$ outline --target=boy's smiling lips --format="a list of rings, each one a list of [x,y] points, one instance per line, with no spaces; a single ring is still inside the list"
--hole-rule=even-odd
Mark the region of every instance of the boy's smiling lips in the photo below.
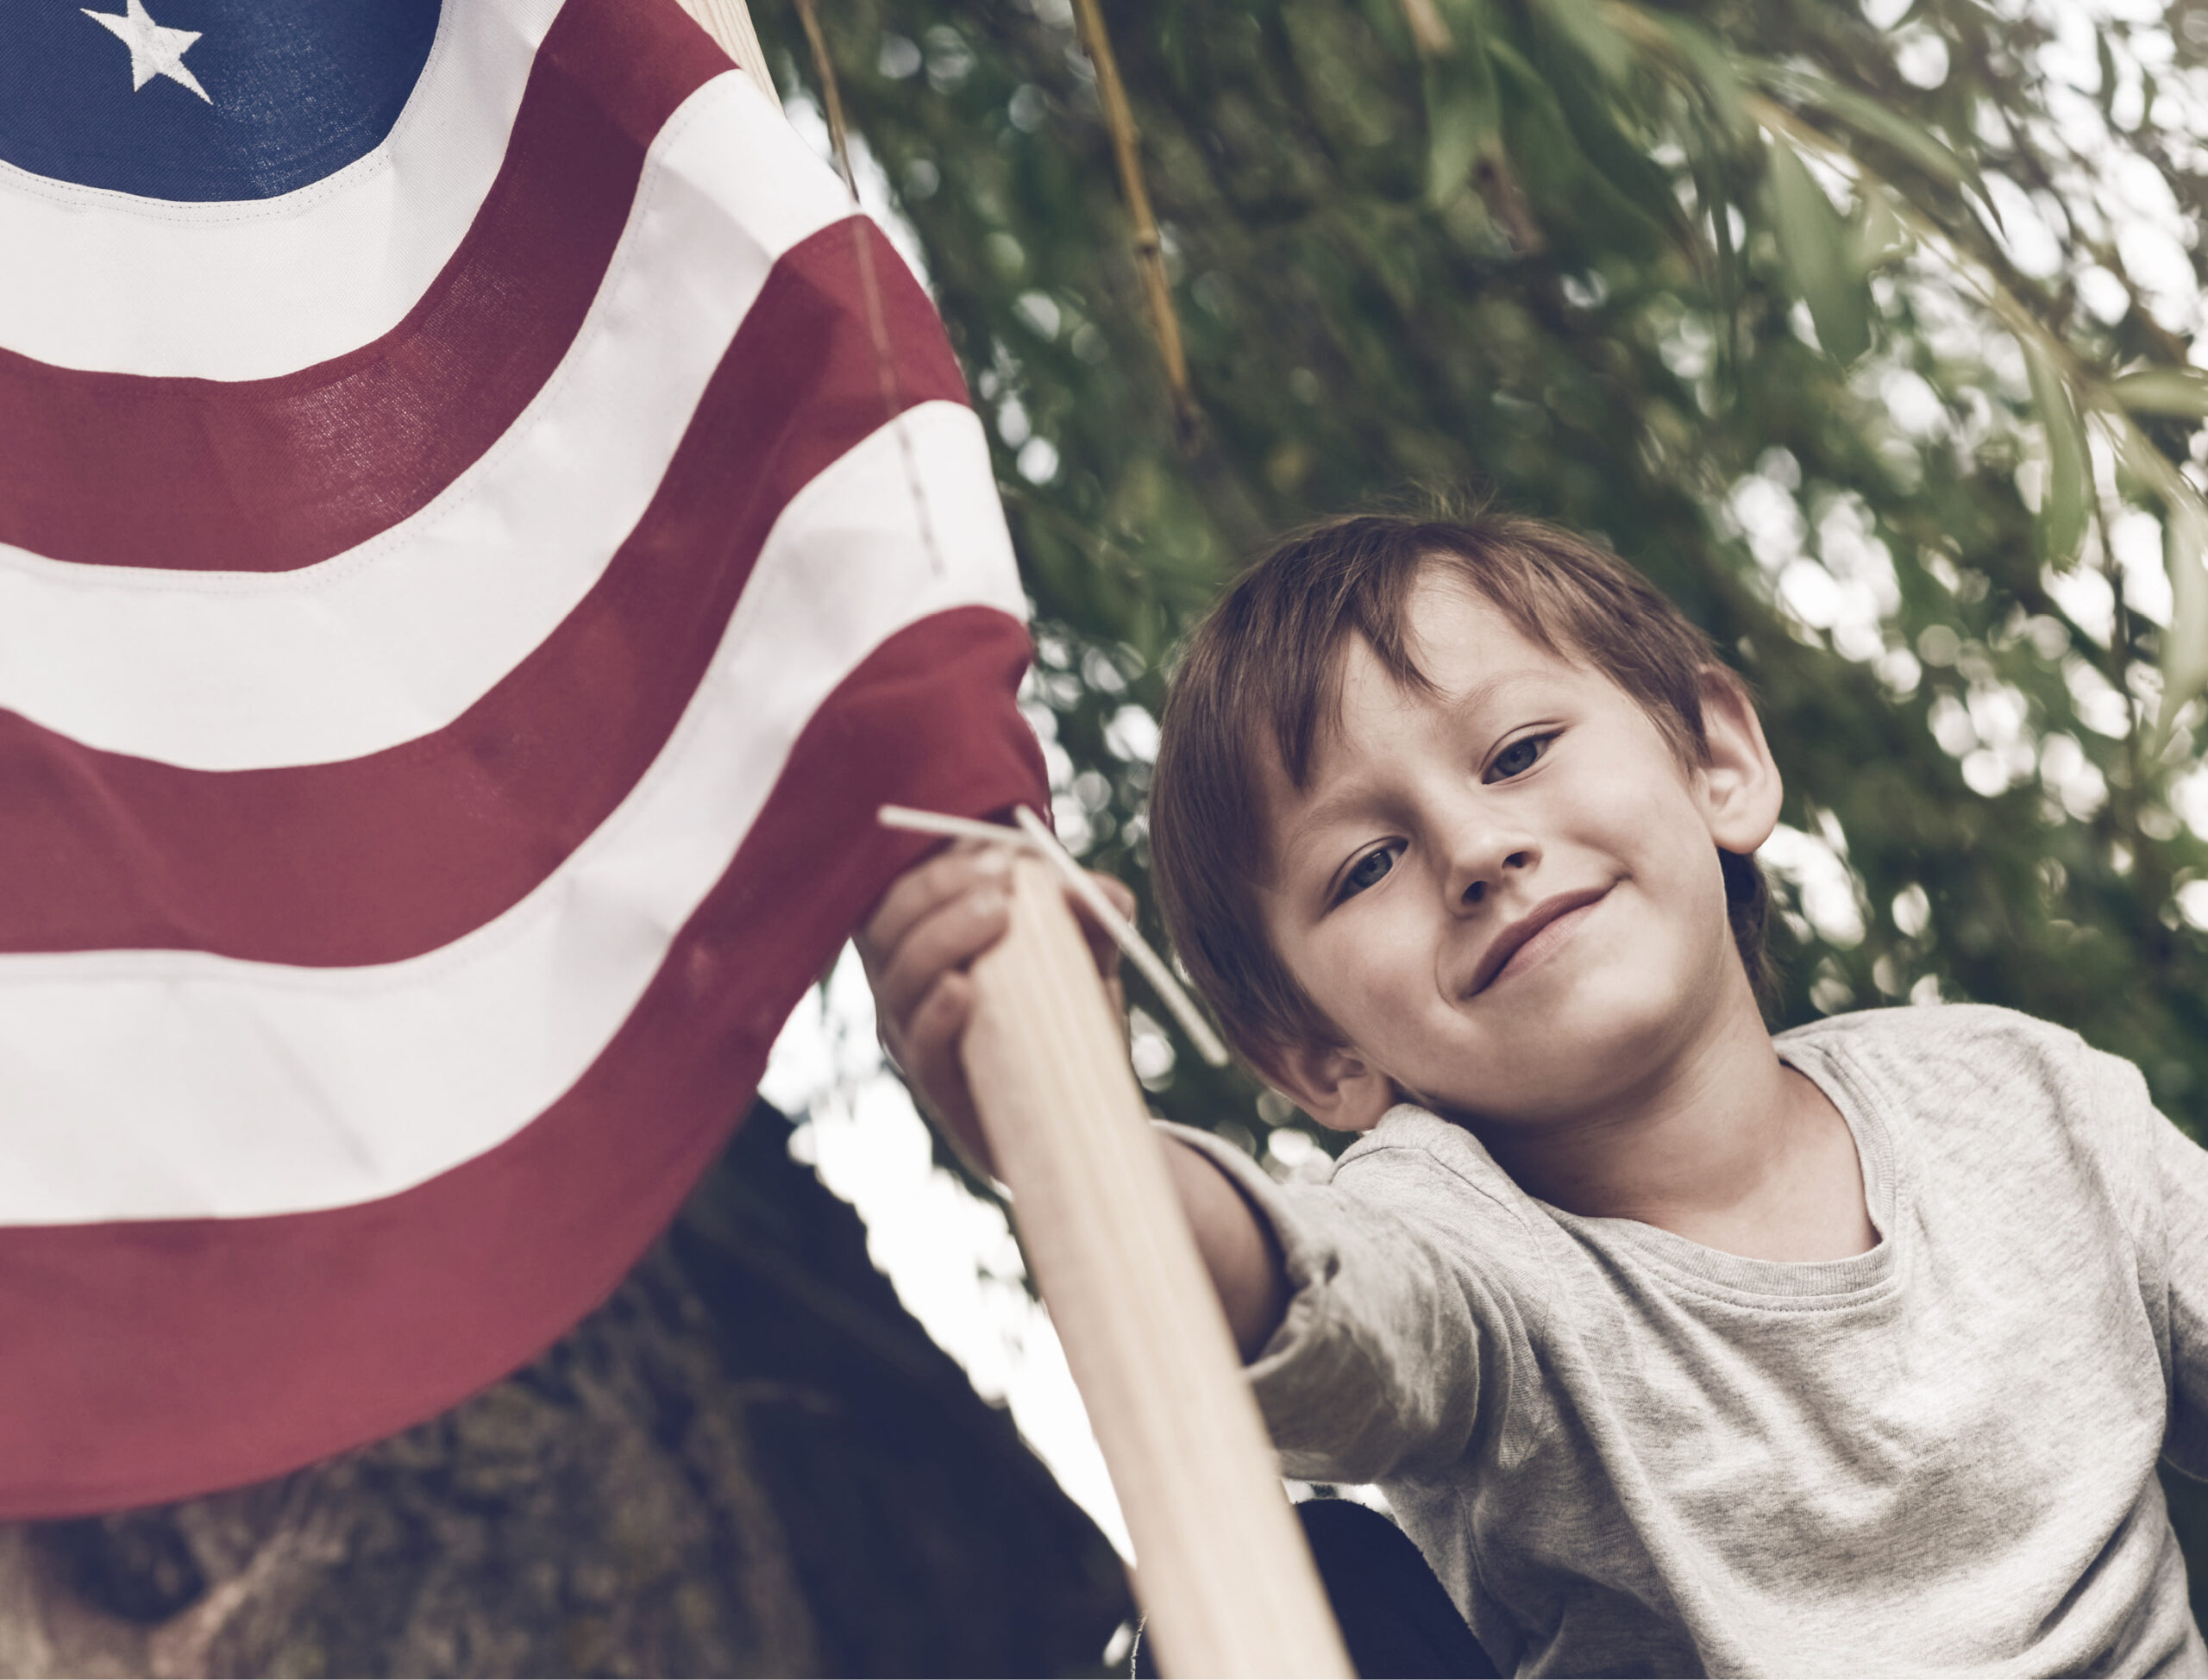
[[[1465,994],[1468,998],[1485,991],[1523,947],[1559,920],[1594,906],[1606,896],[1616,883],[1611,881],[1602,886],[1558,893],[1536,904],[1531,910],[1498,931],[1478,961]]]

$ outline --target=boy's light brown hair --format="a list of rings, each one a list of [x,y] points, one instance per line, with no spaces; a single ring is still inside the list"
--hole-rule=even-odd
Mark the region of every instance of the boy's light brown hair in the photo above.
[[[1338,1044],[1339,1035],[1275,954],[1265,934],[1256,890],[1271,868],[1260,766],[1272,754],[1299,790],[1308,786],[1316,745],[1338,711],[1342,652],[1350,636],[1361,636],[1394,680],[1416,693],[1433,690],[1413,656],[1406,611],[1415,582],[1431,567],[1464,580],[1537,647],[1599,670],[1642,707],[1686,768],[1708,762],[1700,687],[1708,676],[1740,686],[1706,636],[1622,561],[1561,528],[1532,518],[1484,513],[1461,523],[1373,515],[1333,520],[1291,537],[1248,570],[1192,633],[1170,688],[1151,797],[1151,875],[1168,931],[1191,978],[1213,1004],[1234,1045],[1262,1070],[1273,1048]],[[1758,999],[1767,998],[1773,981],[1765,930],[1768,891],[1753,858],[1721,851],[1731,933]]]

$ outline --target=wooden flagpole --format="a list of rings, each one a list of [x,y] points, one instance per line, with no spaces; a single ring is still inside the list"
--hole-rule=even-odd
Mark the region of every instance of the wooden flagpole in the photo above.
[[[1353,1673],[1304,1539],[1282,1491],[1276,1460],[1223,1314],[1184,1218],[1127,1059],[1120,1028],[1054,871],[1038,857],[1015,857],[1010,929],[998,946],[975,964],[975,1011],[963,1048],[970,1085],[1039,1290],[1050,1311],[1116,1489],[1137,1556],[1135,1589],[1164,1674],[1195,1677],[1348,1677]],[[743,0],[681,0],[687,9],[771,97],[777,97]]]
[[[988,1144],[1011,1195],[1025,1252],[1057,1327],[1120,1501],[1137,1556],[1136,1588],[1163,1673],[1176,1676],[1349,1676],[1352,1671],[1302,1533],[1282,1491],[1275,1457],[1224,1317],[1185,1220],[1130,1067],[1120,1031],[1055,873],[1038,858],[1015,858],[1009,928],[1002,942],[974,964],[975,1012],[964,1044],[965,1063]]]
[[[707,31],[739,68],[744,70],[771,101],[779,106],[781,99],[764,61],[762,50],[744,0],[680,0],[686,11]]]

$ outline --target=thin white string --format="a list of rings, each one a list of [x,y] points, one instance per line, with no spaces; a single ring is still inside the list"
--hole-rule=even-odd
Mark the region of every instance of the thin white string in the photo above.
[[[1020,829],[887,804],[878,810],[878,822],[893,829],[972,839],[1030,850],[1050,862],[1132,964],[1144,975],[1204,1061],[1215,1067],[1227,1066],[1231,1058],[1226,1046],[1168,967],[1146,943],[1132,924],[1115,907],[1039,816],[1023,806],[1014,812]]]
[[[936,577],[947,577],[947,567],[937,541],[931,501],[922,483],[888,337],[886,313],[869,236],[874,224],[863,204],[849,151],[848,131],[842,115],[841,96],[814,12],[808,0],[800,0],[801,17],[822,82],[836,165],[845,185],[852,213],[854,254],[882,396],[886,424],[897,439],[922,549]]]

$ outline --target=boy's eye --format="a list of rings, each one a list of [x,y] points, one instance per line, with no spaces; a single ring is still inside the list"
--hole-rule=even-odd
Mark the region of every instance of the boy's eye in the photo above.
[[[1491,781],[1507,779],[1521,774],[1537,762],[1555,739],[1554,734],[1542,734],[1521,737],[1506,746],[1493,761],[1484,780]]]
[[[1391,844],[1376,848],[1358,859],[1352,865],[1343,880],[1339,898],[1344,900],[1375,885],[1387,874],[1392,868],[1396,848]]]

